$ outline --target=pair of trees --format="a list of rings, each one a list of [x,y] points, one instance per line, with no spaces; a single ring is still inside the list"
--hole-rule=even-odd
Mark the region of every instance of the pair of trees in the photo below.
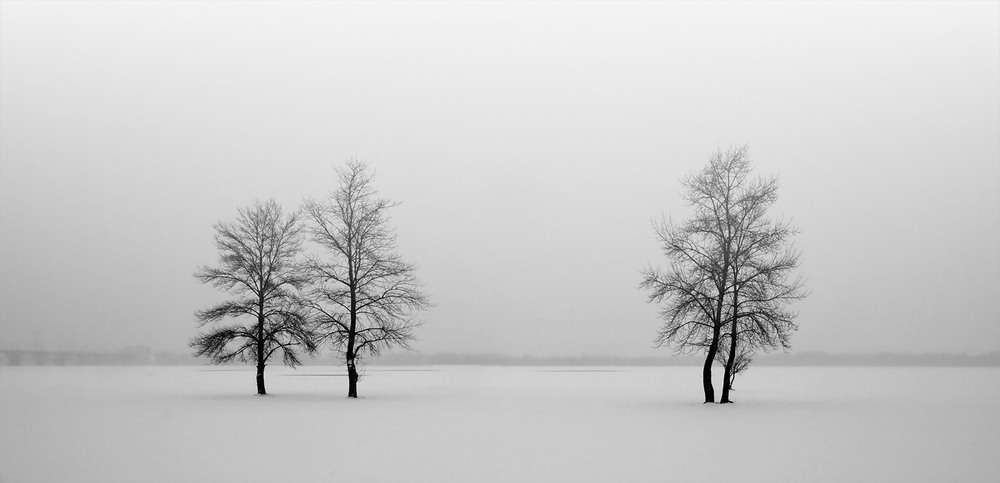
[[[716,402],[711,368],[718,361],[724,368],[721,403],[729,403],[734,376],[747,368],[756,350],[789,349],[789,335],[798,328],[794,321],[796,314],[788,309],[789,304],[806,296],[800,278],[791,278],[792,271],[797,268],[799,255],[789,241],[797,230],[786,222],[768,219],[767,212],[777,199],[778,184],[775,178],[753,177],[747,147],[743,146],[715,153],[704,170],[683,178],[684,198],[693,210],[692,217],[678,225],[664,220],[654,225],[663,252],[672,263],[667,271],[652,267],[643,271],[642,287],[650,291],[649,302],[666,303],[659,313],[665,321],[656,339],[657,346],[673,345],[680,353],[704,351],[706,357],[702,373],[705,402]]]
[[[201,266],[194,277],[236,297],[195,313],[201,328],[209,328],[190,341],[197,356],[207,356],[213,363],[222,364],[236,360],[256,364],[257,394],[265,395],[264,369],[273,356],[279,353],[284,364],[294,367],[301,364],[300,354],[313,354],[325,343],[344,358],[348,372],[348,397],[357,398],[359,360],[393,346],[407,347],[418,324],[414,313],[430,306],[426,295],[421,292],[414,265],[405,263],[395,251],[395,235],[389,225],[388,210],[397,204],[379,197],[372,185],[373,176],[364,162],[349,161],[344,169],[338,170],[339,186],[325,200],[306,200],[301,210],[286,215],[275,201],[259,202],[239,210],[235,222],[217,222],[215,240],[220,256],[217,267]],[[318,247],[320,253],[303,256],[307,237]]]

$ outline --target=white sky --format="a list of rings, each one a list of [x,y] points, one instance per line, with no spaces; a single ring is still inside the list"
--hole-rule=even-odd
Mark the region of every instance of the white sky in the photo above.
[[[796,350],[855,351],[1000,351],[1000,3],[401,3],[3,2],[0,6],[0,346],[107,350],[138,344],[182,352],[196,329],[192,313],[224,296],[191,277],[197,266],[216,262],[212,225],[255,199],[273,197],[291,210],[306,196],[320,196],[335,187],[334,166],[355,155],[377,168],[376,188],[404,204],[393,211],[402,256],[416,264],[436,307],[427,312],[416,347],[422,351],[643,355],[670,353],[649,349],[660,322],[639,286],[639,270],[650,263],[664,265],[649,221],[663,214],[683,219],[678,178],[701,167],[715,149],[748,142],[758,173],[778,175],[783,185],[774,215],[791,219],[803,230],[796,240],[812,295],[801,304]]]

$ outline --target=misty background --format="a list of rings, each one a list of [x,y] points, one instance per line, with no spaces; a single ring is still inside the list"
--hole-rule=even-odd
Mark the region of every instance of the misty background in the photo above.
[[[424,314],[414,347],[422,352],[490,352],[544,356],[599,354],[622,356],[668,355],[650,347],[660,322],[639,286],[641,267],[666,264],[650,224],[662,215],[684,219],[679,178],[702,167],[714,150],[747,142],[757,174],[780,177],[779,201],[771,215],[791,220],[802,232],[794,238],[811,295],[798,305],[800,330],[791,339],[796,351],[981,353],[1000,349],[1000,3],[522,3],[0,2],[0,347],[106,351],[137,345],[184,353],[197,328],[192,312],[224,297],[191,276],[198,266],[217,262],[212,225],[256,199],[275,198],[287,210],[336,188],[334,169],[353,156],[374,166],[380,194],[403,203],[391,212],[402,257],[415,264],[435,307]]]

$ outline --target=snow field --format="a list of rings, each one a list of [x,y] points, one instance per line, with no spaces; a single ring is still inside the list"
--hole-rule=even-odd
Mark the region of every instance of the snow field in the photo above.
[[[269,368],[267,378],[268,397],[256,397],[253,371],[240,367],[1,367],[0,378],[0,482],[254,482],[279,481],[421,482],[872,481],[996,481],[1000,472],[1000,368],[873,368],[755,367],[736,381],[735,405],[701,405],[700,367],[621,368],[451,367],[369,367],[359,386],[360,400],[347,400],[342,367]]]

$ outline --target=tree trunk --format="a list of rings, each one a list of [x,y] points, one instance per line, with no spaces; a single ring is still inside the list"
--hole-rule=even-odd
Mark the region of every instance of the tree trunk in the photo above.
[[[720,333],[720,329],[717,324],[713,332],[713,336],[704,365],[703,372],[703,385],[705,397],[705,403],[715,403],[714,388],[712,381],[712,368],[718,347],[718,342]]]
[[[725,295],[725,289],[728,278],[729,256],[728,241],[723,252],[723,271],[721,283],[717,283],[718,294],[716,300],[716,305],[713,323],[713,333],[703,370],[703,384],[705,395],[705,403],[715,403],[714,388],[712,381],[712,367],[714,363],[718,348],[722,326],[722,318]]]
[[[262,362],[258,362],[257,367],[256,379],[257,387],[257,391],[258,395],[266,395],[265,385],[264,380],[264,370],[265,366]]]
[[[732,373],[733,367],[733,355],[735,351],[731,349],[729,357],[725,366],[724,373],[723,389],[720,403],[724,404],[727,403],[732,403],[729,397],[733,375]],[[735,340],[731,345],[731,347],[735,347]]]
[[[739,292],[734,286],[732,309],[732,317],[730,335],[730,344],[727,362],[725,366],[723,391],[720,403],[732,403],[729,396],[733,380],[735,376],[733,372],[735,367],[738,341],[737,339],[738,317],[738,298]],[[734,273],[734,285],[738,275]]]
[[[263,308],[264,302],[262,296],[259,301],[259,305],[257,331],[257,372],[256,379],[258,395],[266,395],[264,380],[264,371],[265,367],[264,354],[264,324],[265,320]]]
[[[731,332],[731,344],[729,350],[729,355],[725,366],[724,375],[723,389],[720,403],[733,403],[729,398],[729,394],[731,390],[733,380],[735,375],[733,373],[735,362],[737,341],[736,340],[736,324],[734,320],[733,325],[733,329]]]
[[[348,398],[358,398],[357,391],[358,373],[356,369],[355,363],[353,358],[349,358],[347,361],[348,377],[349,383],[349,387]]]
[[[352,272],[351,276],[350,297],[350,323],[346,356],[346,360],[348,372],[349,387],[348,398],[357,398],[357,388],[358,374],[356,369],[355,360],[356,356],[355,347],[357,331],[357,291]],[[351,257],[348,258],[351,267],[353,267],[353,261]]]

